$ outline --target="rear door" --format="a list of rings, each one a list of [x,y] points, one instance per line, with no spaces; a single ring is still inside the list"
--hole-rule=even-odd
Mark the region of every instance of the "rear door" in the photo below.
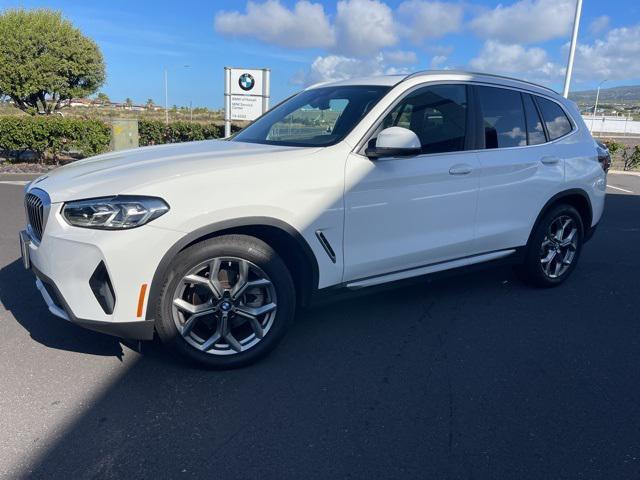
[[[480,167],[477,226],[477,246],[480,251],[487,252],[512,248],[525,245],[534,222],[547,200],[559,191],[564,181],[564,166],[561,153],[554,143],[550,143],[548,130],[540,115],[540,108],[534,96],[517,90],[490,86],[476,86],[475,91],[478,104],[478,115],[483,127],[479,156]],[[559,107],[554,102],[544,99]]]

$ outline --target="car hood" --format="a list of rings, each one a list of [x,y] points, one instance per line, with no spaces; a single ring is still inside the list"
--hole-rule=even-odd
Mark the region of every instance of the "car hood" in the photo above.
[[[146,147],[104,154],[75,162],[54,170],[32,182],[26,189],[40,188],[48,193],[53,203],[86,198],[132,193],[141,188],[161,182],[165,182],[172,177],[207,174],[213,171],[231,168],[251,168],[250,164],[258,162],[275,162],[287,159],[294,155],[306,155],[315,152],[317,148],[287,147],[218,140],[204,141]]]

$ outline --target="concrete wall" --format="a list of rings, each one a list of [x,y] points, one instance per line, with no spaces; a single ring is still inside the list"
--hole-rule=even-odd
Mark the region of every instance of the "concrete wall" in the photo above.
[[[590,115],[583,115],[583,118],[587,126],[595,135],[603,132],[620,134],[625,135],[640,135],[640,121],[633,121],[625,117],[597,116],[594,118]]]

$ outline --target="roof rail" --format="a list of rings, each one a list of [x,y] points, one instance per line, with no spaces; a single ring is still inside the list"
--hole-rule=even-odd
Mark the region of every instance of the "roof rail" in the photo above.
[[[422,70],[407,75],[400,83],[415,77],[434,74],[464,74],[477,75],[510,80],[534,86],[551,92],[556,94],[560,94],[558,92],[548,87],[524,80],[513,77],[483,72],[478,72],[459,70]]]

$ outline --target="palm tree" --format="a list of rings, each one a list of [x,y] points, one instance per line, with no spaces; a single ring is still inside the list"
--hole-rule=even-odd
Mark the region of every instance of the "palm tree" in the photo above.
[[[145,105],[147,109],[151,110],[154,106],[155,105],[153,99],[149,98],[148,98]]]
[[[125,103],[126,107],[130,109],[133,105],[133,102],[131,98],[127,97],[125,100]]]

